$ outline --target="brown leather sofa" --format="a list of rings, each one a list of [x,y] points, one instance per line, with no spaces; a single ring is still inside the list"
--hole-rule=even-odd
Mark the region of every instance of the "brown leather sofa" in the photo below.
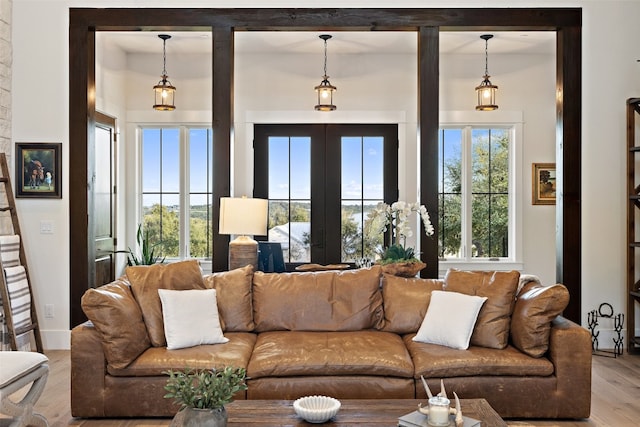
[[[412,340],[424,320],[432,290],[459,290],[454,280],[408,279],[383,275],[379,267],[338,272],[254,274],[251,267],[205,276],[198,281],[191,267],[139,267],[127,270],[127,277],[86,293],[82,305],[90,321],[73,328],[71,335],[71,393],[73,417],[136,417],[173,416],[179,408],[163,396],[167,369],[204,368],[231,365],[247,368],[248,388],[238,399],[294,399],[304,395],[321,394],[342,398],[426,398],[420,378],[422,374],[436,391],[442,377],[449,392],[456,391],[461,398],[485,398],[502,417],[561,418],[584,418],[590,415],[591,387],[591,343],[589,331],[558,315],[569,299],[564,286],[545,287],[533,282],[507,292],[497,284],[496,273],[458,273],[473,286],[467,287],[470,294],[490,296],[477,319],[469,348],[462,350]],[[217,289],[217,307],[227,343],[171,350],[152,340],[154,336],[162,338],[144,306],[141,282],[151,295],[156,287]],[[482,346],[483,327],[490,326],[494,334],[496,318],[507,327],[503,349]],[[506,301],[507,319],[495,310]],[[161,271],[160,276],[145,273]]]

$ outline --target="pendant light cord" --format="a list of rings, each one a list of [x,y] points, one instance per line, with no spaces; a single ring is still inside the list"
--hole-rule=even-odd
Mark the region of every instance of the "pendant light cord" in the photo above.
[[[163,76],[165,76],[167,75],[166,66],[166,39],[164,39],[163,42]]]
[[[324,39],[324,78],[327,78],[327,39]]]
[[[488,39],[485,39],[485,75],[488,75]]]

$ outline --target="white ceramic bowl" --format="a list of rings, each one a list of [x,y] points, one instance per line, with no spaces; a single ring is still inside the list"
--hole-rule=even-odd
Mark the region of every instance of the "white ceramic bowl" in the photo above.
[[[313,423],[323,423],[329,420],[337,414],[341,405],[340,401],[334,398],[325,396],[314,396],[301,397],[293,402],[293,406],[296,414],[308,422]]]

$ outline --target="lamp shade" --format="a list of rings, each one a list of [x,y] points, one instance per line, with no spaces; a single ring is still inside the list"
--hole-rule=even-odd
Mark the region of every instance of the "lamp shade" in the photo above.
[[[221,197],[220,200],[220,209],[219,234],[236,235],[267,235],[268,200],[242,197],[242,198]]]

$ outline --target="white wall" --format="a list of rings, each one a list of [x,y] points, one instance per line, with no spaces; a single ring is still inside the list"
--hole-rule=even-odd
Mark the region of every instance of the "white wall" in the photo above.
[[[583,155],[582,248],[583,321],[586,325],[586,313],[605,301],[611,303],[616,311],[624,311],[626,302],[625,279],[625,98],[640,95],[640,47],[635,40],[640,1],[504,1],[482,1],[482,6],[558,7],[583,6]],[[13,141],[63,142],[63,200],[19,200],[18,204],[46,348],[67,348],[69,332],[69,264],[68,181],[75,178],[68,168],[68,7],[261,7],[261,1],[205,1],[131,0],[111,1],[13,0],[13,38],[12,131]],[[492,81],[500,86],[500,109],[523,110],[525,136],[524,163],[554,161],[554,129],[547,126],[554,121],[554,106],[538,108],[535,101],[524,105],[509,96],[517,90],[530,90],[529,96],[552,96],[553,82],[542,78],[555,66],[547,60],[529,64],[531,68],[522,76],[507,66],[527,59],[504,62],[491,56]],[[415,141],[415,113],[413,104],[404,104],[399,96],[383,106],[371,107],[350,96],[349,91],[364,83],[355,78],[338,79],[339,64],[329,70],[333,81],[339,88],[337,102],[340,109],[335,120],[353,120],[367,110],[371,118],[393,117],[408,124],[401,139],[406,142],[404,157],[406,199],[415,197],[416,188],[411,188],[416,172],[411,141]],[[530,206],[530,175],[525,166],[523,204],[525,244],[526,270],[540,274],[547,283],[553,279],[554,250],[548,246],[553,237],[553,207]],[[269,106],[249,102],[253,97],[238,86],[236,93],[237,110],[235,191],[246,192],[251,182],[247,174],[240,171],[248,166],[239,159],[249,159],[247,124]],[[479,83],[483,65],[471,67],[468,74],[456,61],[465,59],[443,58],[440,72],[460,80],[454,87],[443,86],[441,96],[442,108],[448,110],[466,109],[470,104],[460,95]],[[477,7],[477,2],[352,0],[317,2],[306,6],[331,7]],[[296,90],[286,99],[288,107],[306,111],[314,102],[313,97],[302,99],[319,77],[315,59],[300,75],[287,74],[287,85]],[[146,100],[137,107],[138,97],[132,98],[132,88],[128,86],[120,96],[125,98],[127,119],[140,118],[151,120]],[[106,93],[97,98],[97,105],[123,114],[122,102]],[[39,223],[48,219],[54,223],[54,235],[39,235]],[[299,7],[300,2],[283,0],[269,4],[273,7]],[[55,304],[55,318],[44,318],[43,304]],[[390,76],[399,71],[385,66],[378,71]],[[119,70],[109,70],[114,79],[122,79]],[[151,66],[149,72],[157,79],[158,66]],[[528,84],[539,81],[541,89],[529,88]],[[411,78],[401,90],[411,90]],[[498,71],[503,64],[506,71],[501,76]],[[237,58],[237,64],[252,58]],[[146,88],[149,84],[146,78],[140,86]],[[196,110],[189,117],[200,117]],[[132,149],[130,143],[121,152]],[[125,58],[128,65],[135,61]]]

